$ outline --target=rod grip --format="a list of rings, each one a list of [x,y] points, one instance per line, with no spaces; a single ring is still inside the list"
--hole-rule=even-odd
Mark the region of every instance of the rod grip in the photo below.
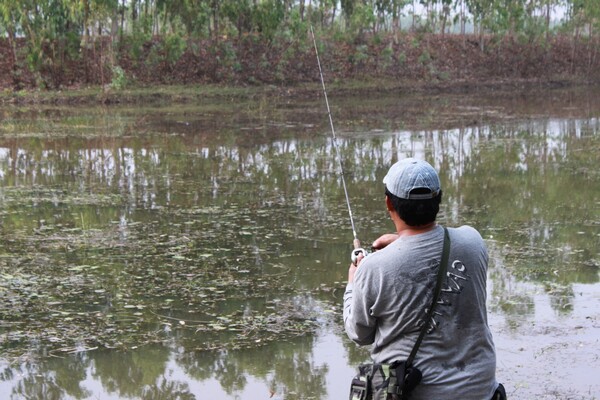
[[[359,240],[360,239],[355,238],[353,241],[354,250],[355,249],[361,248],[361,244]]]

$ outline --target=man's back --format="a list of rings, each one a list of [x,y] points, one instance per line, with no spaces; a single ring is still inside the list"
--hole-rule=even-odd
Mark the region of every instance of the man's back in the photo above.
[[[492,337],[487,324],[486,296],[487,253],[480,235],[476,230],[467,226],[450,230],[451,245],[446,277],[429,331],[418,350],[414,364],[423,374],[423,380],[413,393],[410,399],[490,399],[496,387],[495,374],[496,359]],[[356,272],[353,284],[349,284],[344,297],[344,318],[346,330],[350,338],[360,344],[373,344],[372,353],[373,361],[380,363],[406,359],[414,344],[424,321],[426,310],[431,304],[443,243],[443,229],[439,226],[427,232],[400,238],[383,249],[365,258]]]

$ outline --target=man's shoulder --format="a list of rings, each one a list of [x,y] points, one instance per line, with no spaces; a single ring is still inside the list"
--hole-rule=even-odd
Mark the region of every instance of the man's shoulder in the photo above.
[[[461,252],[466,250],[487,253],[487,247],[483,238],[478,230],[468,225],[450,229],[450,236],[452,249],[462,249]]]
[[[452,231],[455,232],[460,235],[467,236],[474,236],[481,237],[481,235],[478,230],[473,227],[469,225],[463,225],[458,227],[448,228]]]

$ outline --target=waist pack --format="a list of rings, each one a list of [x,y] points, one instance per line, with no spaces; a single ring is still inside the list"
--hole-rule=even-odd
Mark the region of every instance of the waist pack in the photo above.
[[[353,378],[350,393],[349,400],[407,400],[413,390],[420,382],[422,378],[422,374],[417,368],[413,367],[406,368],[405,362],[395,362],[391,364],[361,364],[358,368],[358,374]],[[507,400],[507,395],[503,385],[499,384],[491,400]]]
[[[380,364],[372,363],[359,365],[357,375],[353,378],[350,391],[350,400],[407,400],[411,392],[420,382],[422,378],[421,372],[416,367],[407,367],[406,362],[399,362],[397,361],[390,364]]]

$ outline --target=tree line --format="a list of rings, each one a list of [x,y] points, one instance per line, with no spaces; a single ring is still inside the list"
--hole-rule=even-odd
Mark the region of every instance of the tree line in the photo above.
[[[113,54],[113,45],[127,44],[128,52],[134,57],[139,56],[145,43],[157,37],[161,38],[162,56],[168,62],[176,62],[195,40],[207,39],[213,42],[251,37],[271,43],[305,35],[308,27],[312,25],[333,37],[346,39],[368,35],[398,34],[403,31],[414,31],[441,34],[470,34],[517,38],[528,40],[546,40],[552,35],[564,35],[577,40],[586,40],[600,35],[600,1],[596,0],[0,0],[0,33],[10,45],[13,68],[26,67],[40,78],[41,71],[50,69],[59,70],[70,60],[76,59],[103,39],[110,39],[109,54]],[[112,56],[104,60],[113,68],[119,65]]]

